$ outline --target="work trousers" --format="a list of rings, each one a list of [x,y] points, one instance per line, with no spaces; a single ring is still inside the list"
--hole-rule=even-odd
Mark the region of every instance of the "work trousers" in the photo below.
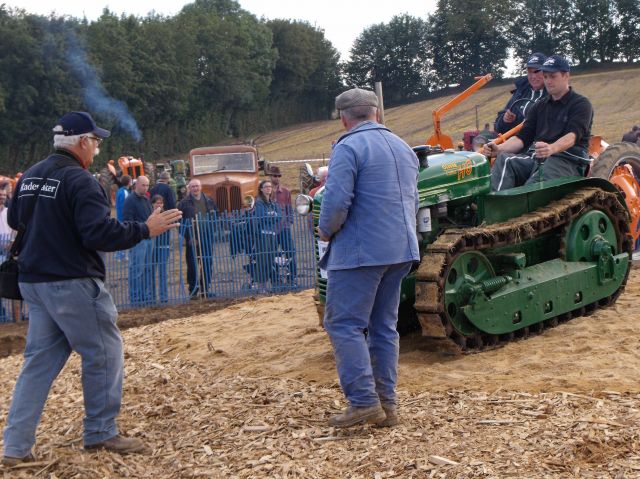
[[[81,357],[83,394],[85,410],[84,425],[84,445],[91,445],[101,442],[118,434],[116,419],[121,407],[124,356],[121,335],[116,325],[117,313],[112,297],[105,288],[103,281],[95,278],[83,278],[62,281],[39,283],[20,283],[20,289],[29,310],[29,325],[24,356],[24,363],[16,383],[4,433],[4,455],[14,457],[25,457],[35,443],[35,434],[51,385],[62,369],[72,351],[76,351]]]
[[[411,262],[392,265],[372,266],[341,270],[329,270],[328,278],[324,326],[332,342],[340,384],[349,403],[355,407],[368,407],[379,403],[396,404],[396,394],[397,370],[399,351],[399,336],[396,328],[397,324],[401,282],[410,270]]]
[[[542,165],[542,175],[540,174],[538,162],[532,157],[526,154],[522,154],[500,153],[496,159],[493,165],[491,173],[491,187],[492,191],[501,191],[528,184],[536,183],[557,178],[576,176],[583,176],[583,167],[578,161],[559,156],[551,156],[545,159]]]

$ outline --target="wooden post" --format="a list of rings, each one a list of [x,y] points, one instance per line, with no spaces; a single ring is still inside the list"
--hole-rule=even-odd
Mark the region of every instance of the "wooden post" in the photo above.
[[[375,85],[375,93],[378,99],[379,104],[380,118],[380,123],[383,124],[385,123],[384,112],[384,105],[382,89],[382,82],[376,80]]]
[[[198,262],[199,273],[198,275],[200,280],[199,291],[200,296],[206,295],[205,286],[205,274],[203,266],[203,254],[202,239],[200,234],[199,219],[201,215],[197,214],[194,221],[195,225],[196,246],[197,264]]]

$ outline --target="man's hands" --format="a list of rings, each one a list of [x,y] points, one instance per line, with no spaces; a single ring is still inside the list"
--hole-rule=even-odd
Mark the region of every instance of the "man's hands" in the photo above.
[[[487,142],[483,147],[482,153],[486,156],[490,158],[496,157],[500,151],[499,146],[492,142]]]
[[[316,227],[316,230],[321,241],[329,242],[331,239],[331,237],[325,235],[319,227]]]
[[[506,110],[503,116],[503,121],[506,123],[513,123],[516,119],[516,115],[510,110]]]
[[[151,238],[159,235],[171,229],[179,227],[182,216],[182,212],[177,209],[173,209],[162,212],[159,207],[150,215],[146,222],[146,224],[149,229],[149,237]]]
[[[546,158],[556,153],[556,151],[553,145],[540,141],[539,141],[534,144],[536,158]]]

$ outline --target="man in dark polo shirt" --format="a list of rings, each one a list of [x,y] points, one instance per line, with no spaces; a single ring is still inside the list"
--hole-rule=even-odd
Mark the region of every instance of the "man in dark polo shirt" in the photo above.
[[[593,117],[593,107],[587,98],[576,93],[569,85],[569,64],[566,59],[558,55],[551,55],[541,67],[548,96],[540,100],[529,110],[521,131],[500,145],[489,142],[484,147],[483,154],[497,157],[492,169],[491,190],[498,191],[545,180],[569,176],[582,176],[585,168],[589,161],[588,149]],[[525,154],[515,154],[525,149]]]

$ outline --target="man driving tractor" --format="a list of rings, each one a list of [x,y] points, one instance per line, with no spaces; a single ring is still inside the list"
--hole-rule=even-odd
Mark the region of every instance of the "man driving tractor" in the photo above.
[[[544,82],[548,95],[533,105],[526,115],[523,128],[514,136],[499,145],[489,141],[483,148],[483,153],[488,156],[497,157],[491,172],[491,187],[494,192],[545,180],[569,176],[583,176],[584,169],[589,162],[588,149],[593,117],[593,109],[589,99],[575,92],[569,85],[570,77],[570,66],[566,59],[558,55],[552,55],[539,67],[543,72]],[[526,149],[525,153],[517,153]]]

